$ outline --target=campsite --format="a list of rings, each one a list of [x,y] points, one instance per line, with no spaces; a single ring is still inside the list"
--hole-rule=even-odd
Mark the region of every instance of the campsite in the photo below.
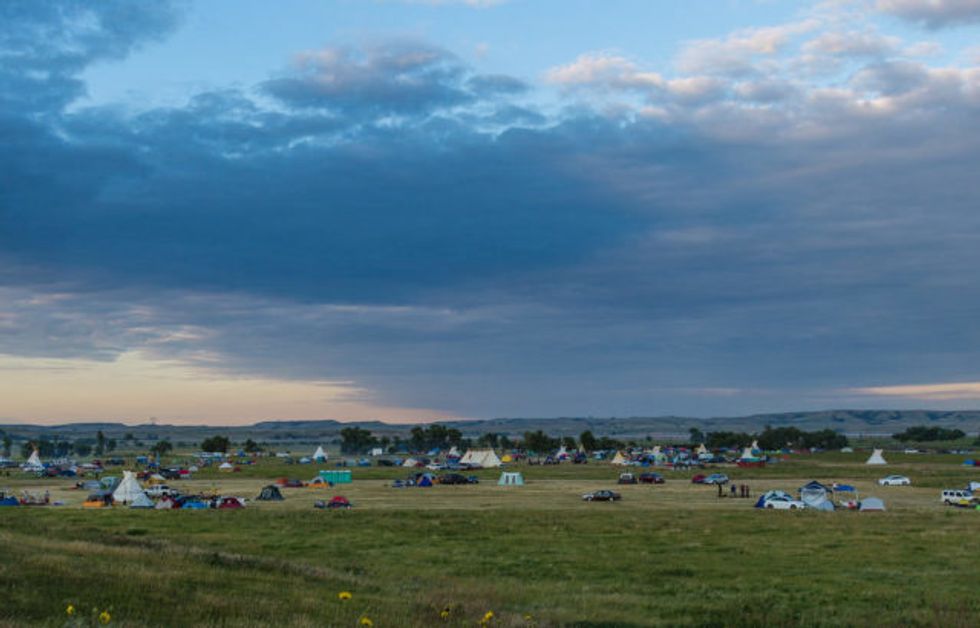
[[[93,604],[109,607],[119,626],[226,623],[241,625],[355,625],[364,616],[377,626],[474,625],[491,610],[498,625],[705,625],[708,617],[721,624],[841,624],[970,625],[980,610],[975,592],[980,583],[972,549],[980,512],[940,504],[943,488],[967,486],[980,478],[960,455],[886,452],[887,466],[866,464],[870,451],[781,454],[766,466],[706,465],[706,469],[656,466],[664,484],[616,484],[623,470],[648,471],[603,460],[535,465],[524,460],[463,472],[479,479],[478,483],[393,486],[410,475],[439,477],[450,472],[382,465],[342,468],[334,451],[325,462],[297,465],[272,456],[259,457],[229,473],[213,463],[168,484],[186,495],[238,496],[245,507],[162,510],[123,507],[81,508],[88,494],[69,478],[39,478],[27,471],[2,477],[5,491],[46,491],[51,505],[0,510],[0,530],[7,553],[2,579],[6,595],[1,617],[59,626],[66,605]],[[776,489],[807,500],[835,484],[855,491],[861,500],[881,499],[887,509],[873,513],[855,509],[783,511],[753,507],[762,494]],[[751,491],[749,499],[729,496],[728,488],[691,483],[696,472],[722,472]],[[113,493],[131,499],[136,476],[110,469],[105,475],[124,476]],[[583,502],[583,493],[610,489],[622,495],[621,501]],[[878,479],[898,472],[913,479],[912,486],[879,486]],[[318,472],[343,482],[308,482]],[[910,591],[903,575],[913,569],[917,587]],[[258,500],[268,486],[283,499]],[[331,499],[342,496],[347,506],[327,507]],[[302,472],[300,486],[284,482]]]

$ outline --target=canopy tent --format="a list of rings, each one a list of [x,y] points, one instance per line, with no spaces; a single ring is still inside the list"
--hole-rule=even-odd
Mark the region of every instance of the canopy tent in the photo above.
[[[124,471],[122,480],[112,493],[113,500],[117,503],[132,504],[141,498],[146,498],[144,491],[137,481],[135,473],[131,471]]]
[[[870,497],[861,500],[859,510],[862,511],[885,511],[886,509],[884,503],[880,498]]]
[[[519,472],[503,472],[498,481],[498,486],[524,486],[524,480],[523,475]]]
[[[867,465],[883,465],[887,464],[886,460],[884,459],[882,454],[884,450],[880,449],[874,449],[873,452],[866,462]]]
[[[317,462],[324,462],[328,460],[328,456],[321,446],[318,446],[315,452],[312,457],[313,460]]]
[[[274,485],[267,485],[262,490],[260,494],[256,499],[262,501],[282,501],[284,499],[278,487]]]
[[[502,463],[492,448],[485,450],[468,450],[459,461],[460,464],[478,465],[483,468],[493,468],[500,467]]]

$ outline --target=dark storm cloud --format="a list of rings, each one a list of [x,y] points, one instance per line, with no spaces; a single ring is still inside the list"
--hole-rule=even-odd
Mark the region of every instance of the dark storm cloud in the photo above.
[[[778,85],[778,95],[759,95],[739,77],[711,98],[683,100],[672,94],[698,93],[697,82],[664,83],[648,94],[649,114],[599,115],[586,105],[551,117],[520,101],[529,88],[515,78],[476,75],[450,52],[406,42],[305,53],[291,69],[253,90],[217,90],[197,95],[184,106],[128,114],[112,108],[61,109],[78,94],[77,73],[87,60],[119,54],[167,30],[173,18],[151,13],[70,62],[52,61],[64,81],[50,84],[44,103],[6,99],[0,117],[0,285],[0,351],[19,355],[111,357],[134,346],[155,356],[194,361],[231,372],[308,379],[350,379],[396,404],[446,408],[466,414],[724,412],[826,405],[834,390],[855,385],[980,378],[976,320],[980,305],[974,269],[980,265],[980,188],[973,170],[980,152],[978,78],[974,69],[933,69],[906,59],[871,58],[834,88],[810,88],[755,67],[759,87]],[[4,65],[0,77],[31,76],[21,67]],[[50,59],[72,56],[51,43]]]

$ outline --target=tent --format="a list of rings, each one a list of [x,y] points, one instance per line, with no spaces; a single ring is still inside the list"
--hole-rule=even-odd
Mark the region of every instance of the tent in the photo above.
[[[698,446],[698,447],[695,451],[696,454],[700,456],[701,455],[708,454],[710,453],[703,443]]]
[[[328,460],[328,456],[321,446],[318,446],[315,452],[312,457],[313,460],[317,462],[324,462]]]
[[[284,499],[278,487],[274,485],[267,485],[262,490],[260,494],[256,499],[260,501],[281,501]]]
[[[155,503],[144,493],[142,493],[130,502],[130,508],[149,509],[155,508]]]
[[[874,449],[873,452],[866,462],[867,465],[883,465],[887,464],[886,460],[882,456],[883,449]]]
[[[627,465],[629,461],[621,452],[617,451],[614,457],[611,462],[611,464],[616,465]]]
[[[449,457],[459,457],[460,455],[458,448],[456,446],[452,446],[449,451],[447,455]]]
[[[112,494],[113,500],[118,503],[132,504],[141,497],[146,498],[144,491],[137,481],[135,473],[130,471],[123,471],[124,476],[123,479],[115,489]]]
[[[40,459],[38,450],[34,449],[32,453],[26,463],[21,467],[25,470],[30,471],[39,471],[44,469],[43,464]]]
[[[416,459],[412,458],[407,458],[402,465],[404,467],[412,468],[417,467],[419,463]]]
[[[816,481],[812,481],[799,489],[800,499],[809,507],[820,508],[823,503],[829,501],[833,489]]]
[[[418,480],[415,486],[422,487],[432,487],[433,485],[432,474],[422,474]]]
[[[508,463],[513,462],[513,458],[514,457],[509,454],[505,454],[505,455],[501,457],[501,462],[506,463]]]
[[[754,454],[754,450],[750,447],[745,447],[740,458],[741,460],[750,461],[754,461],[758,459]]]
[[[173,499],[167,496],[163,496],[155,505],[155,509],[175,509],[175,503]]]
[[[503,472],[498,481],[498,486],[524,486],[524,480],[523,475],[519,472]]]
[[[459,461],[460,464],[478,465],[483,468],[495,468],[501,466],[501,461],[492,449],[484,450],[468,450]]]
[[[824,511],[833,512],[835,509],[833,502],[829,500],[822,501],[814,508],[819,511]]]
[[[219,465],[218,469],[224,471],[229,471],[233,470],[234,466],[229,462],[225,462],[220,465]]]
[[[886,509],[884,503],[880,498],[870,497],[861,501],[859,509],[861,511],[885,511]]]

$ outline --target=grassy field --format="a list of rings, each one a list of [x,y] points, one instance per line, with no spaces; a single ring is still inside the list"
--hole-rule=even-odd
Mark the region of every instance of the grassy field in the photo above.
[[[581,492],[614,485],[619,469],[605,465],[522,467],[529,484],[519,488],[495,487],[496,472],[483,471],[484,484],[393,490],[389,480],[405,475],[403,469],[354,469],[355,483],[340,489],[290,489],[283,503],[252,503],[242,511],[87,511],[77,506],[84,497],[68,481],[4,478],[4,486],[46,488],[64,507],[0,509],[1,587],[0,622],[9,625],[65,625],[65,607],[110,609],[112,625],[355,626],[365,616],[376,626],[476,626],[489,610],[495,614],[489,624],[505,626],[792,625],[884,625],[973,626],[980,624],[980,572],[976,569],[980,512],[941,507],[937,489],[980,479],[980,474],[959,465],[962,456],[891,456],[889,467],[873,469],[861,464],[866,454],[827,454],[790,459],[766,469],[721,469],[758,492],[770,488],[795,489],[809,479],[855,483],[862,494],[882,497],[890,509],[887,513],[758,511],[748,499],[718,499],[715,489],[689,484],[690,472],[669,473],[666,486],[624,486],[622,503],[583,503]],[[316,469],[266,461],[239,474],[201,473],[180,487],[253,497],[269,478],[286,475],[310,479]],[[349,512],[315,511],[313,499],[343,493],[357,505]],[[914,487],[876,487],[874,479],[888,473],[904,473],[913,478]],[[353,596],[348,602],[337,599],[344,590]]]

